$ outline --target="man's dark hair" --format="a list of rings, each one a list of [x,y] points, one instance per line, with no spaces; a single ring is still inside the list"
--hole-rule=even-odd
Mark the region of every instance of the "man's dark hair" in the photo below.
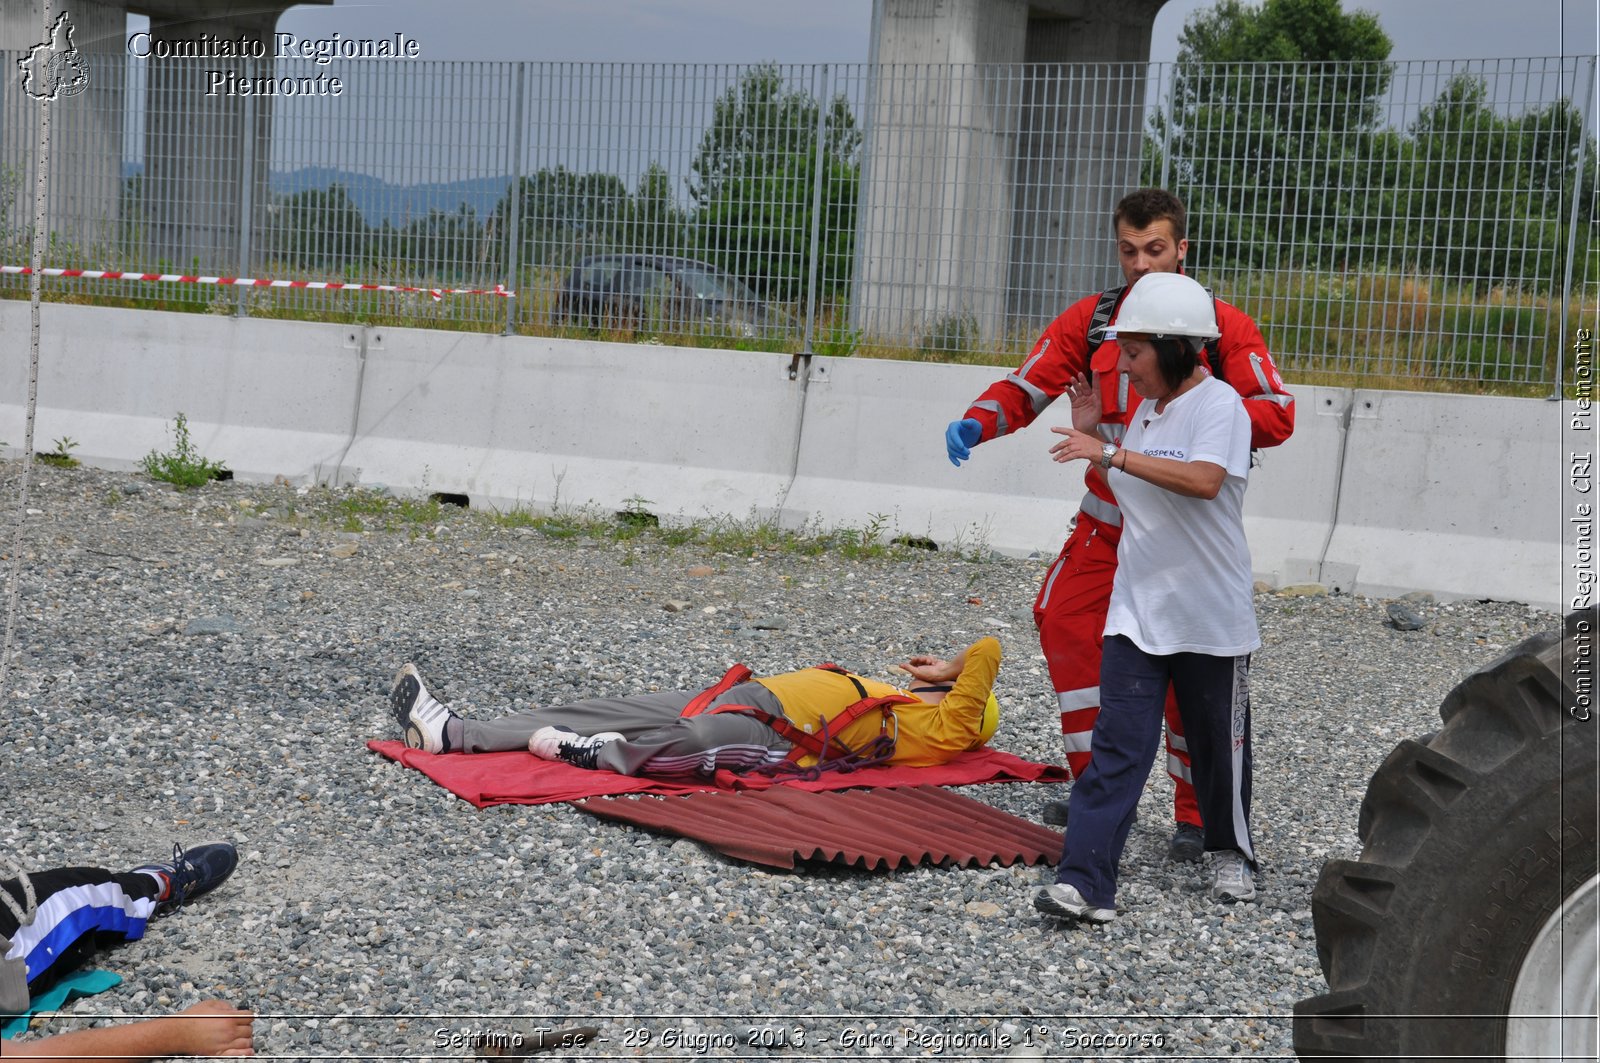
[[[1114,228],[1126,224],[1137,230],[1143,230],[1160,220],[1167,220],[1171,225],[1175,241],[1186,240],[1186,210],[1181,200],[1171,192],[1158,188],[1144,188],[1129,193],[1118,202],[1113,215]]]
[[[1194,372],[1199,363],[1199,356],[1197,346],[1188,337],[1162,336],[1152,336],[1150,340],[1156,352],[1158,369],[1169,390],[1177,390]]]

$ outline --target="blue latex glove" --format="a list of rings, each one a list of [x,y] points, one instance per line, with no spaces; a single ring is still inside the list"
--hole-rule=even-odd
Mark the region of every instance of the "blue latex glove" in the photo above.
[[[982,426],[976,419],[968,418],[951,422],[947,428],[945,435],[948,456],[953,465],[958,466],[971,455],[970,447],[977,444],[981,438]]]

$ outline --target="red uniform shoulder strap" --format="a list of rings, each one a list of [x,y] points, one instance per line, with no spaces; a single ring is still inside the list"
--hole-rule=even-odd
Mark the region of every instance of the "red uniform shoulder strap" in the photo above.
[[[710,702],[734,686],[750,679],[754,673],[744,664],[735,664],[729,668],[717,683],[702,691],[689,701],[680,714],[681,717],[692,717],[703,713]]]

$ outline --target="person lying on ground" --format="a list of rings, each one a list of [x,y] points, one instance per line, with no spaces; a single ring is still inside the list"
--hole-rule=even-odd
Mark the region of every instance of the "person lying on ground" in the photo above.
[[[668,691],[586,699],[566,705],[532,708],[488,721],[462,717],[431,696],[417,667],[409,662],[398,671],[389,702],[409,747],[431,753],[485,753],[526,749],[539,757],[632,776],[710,776],[719,771],[807,771],[880,763],[925,766],[947,763],[965,751],[982,748],[998,726],[999,709],[992,693],[1002,654],[997,639],[982,637],[952,659],[916,655],[900,666],[916,681],[904,689],[826,665],[759,678],[738,665],[705,691]]]
[[[143,937],[149,920],[221,885],[237,866],[237,851],[231,844],[216,842],[184,850],[176,845],[170,861],[148,863],[122,873],[91,866],[59,867],[0,879],[0,1022],[27,1013],[31,999],[86,963],[97,950]],[[170,1017],[117,1026],[82,1030],[26,1042],[0,1041],[0,1057],[148,1059],[177,1055],[251,1055],[251,1013],[211,999]]]

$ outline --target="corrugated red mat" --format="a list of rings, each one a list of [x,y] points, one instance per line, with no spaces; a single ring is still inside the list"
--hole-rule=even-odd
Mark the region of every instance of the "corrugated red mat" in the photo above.
[[[737,792],[714,791],[667,797],[596,797],[570,803],[591,814],[697,840],[731,857],[774,867],[793,868],[797,860],[827,861],[870,869],[928,865],[1053,864],[1061,854],[1062,834],[939,787],[901,787],[812,792],[781,786],[765,790]]]

